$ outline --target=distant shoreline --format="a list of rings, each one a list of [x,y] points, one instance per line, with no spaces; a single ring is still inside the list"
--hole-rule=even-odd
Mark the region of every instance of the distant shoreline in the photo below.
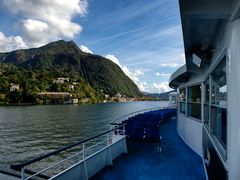
[[[139,102],[152,101],[150,100],[145,100],[141,101],[131,101],[119,102],[115,101],[103,102],[89,103],[85,103],[69,104],[41,104],[27,103],[23,103],[17,104],[19,103],[5,104],[0,104],[0,107],[16,106],[38,106],[53,105],[84,105],[88,104],[86,105],[95,104],[103,104],[116,103],[120,103],[135,102]],[[161,102],[161,100],[152,100],[154,101],[152,102],[157,101]]]

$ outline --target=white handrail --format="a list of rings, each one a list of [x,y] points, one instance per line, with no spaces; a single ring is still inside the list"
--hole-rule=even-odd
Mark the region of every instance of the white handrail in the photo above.
[[[39,175],[44,172],[48,170],[65,162],[81,154],[83,154],[84,155],[83,159],[78,162],[80,162],[85,160],[85,156],[85,152],[89,151],[95,147],[99,145],[109,141],[109,137],[111,136],[108,136],[107,138],[102,141],[95,144],[87,148],[85,148],[79,152],[58,162],[43,169],[34,174],[31,175],[27,177],[25,177],[25,170],[27,166],[25,166],[22,170],[22,178],[23,180],[27,180],[37,176],[38,175]],[[122,133],[123,135],[124,133],[123,129],[122,131],[121,129]],[[110,144],[105,145],[107,146]],[[118,135],[120,135],[119,132]],[[109,134],[112,132],[108,133]]]

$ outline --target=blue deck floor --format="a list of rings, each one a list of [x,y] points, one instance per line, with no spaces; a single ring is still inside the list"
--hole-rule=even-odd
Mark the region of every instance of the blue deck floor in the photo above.
[[[117,158],[114,162],[112,167],[106,167],[90,179],[97,180],[153,180],[157,179],[160,180],[205,180],[204,168],[203,166],[201,157],[198,155],[186,145],[178,135],[176,131],[176,120],[171,120],[163,124],[162,123],[160,130],[162,138],[161,144],[162,152],[158,152],[158,145],[153,143],[141,142],[127,142],[128,150],[128,154],[124,154]]]

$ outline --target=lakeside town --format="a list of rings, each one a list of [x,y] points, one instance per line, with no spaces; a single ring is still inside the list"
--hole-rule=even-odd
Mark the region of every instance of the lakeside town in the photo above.
[[[78,80],[67,77],[49,78],[48,74],[44,74],[32,72],[24,73],[30,76],[24,80],[20,78],[22,73],[21,71],[16,74],[11,74],[9,70],[8,66],[3,66],[6,68],[0,68],[0,80],[1,84],[0,91],[0,105],[30,105],[39,104],[37,105],[46,104],[81,104],[96,103],[119,102],[137,101],[150,100],[155,100],[151,97],[144,96],[134,97],[128,97],[118,92],[112,96],[104,92],[103,90],[97,91],[90,87],[86,82],[82,80]],[[38,78],[42,84],[37,83]],[[46,78],[48,79],[46,82]],[[25,80],[28,79],[28,81]]]
[[[70,78],[60,77],[52,80],[53,84],[65,85],[66,86],[67,84],[67,92],[48,92],[50,91],[40,92],[36,93],[37,99],[37,103],[35,104],[78,104],[91,103],[91,99],[87,97],[83,98],[78,98],[74,90],[79,86],[79,82],[72,82],[71,83]],[[125,95],[121,95],[119,92],[113,96],[107,95],[109,94],[104,94],[104,98],[102,100],[103,103],[112,102],[118,102],[139,101],[144,100],[147,98],[145,97],[126,97]],[[17,94],[20,90],[20,84],[14,83],[10,83],[9,88],[9,92]],[[34,104],[32,103],[22,103],[19,101],[11,104],[15,105]],[[4,94],[0,94],[0,100],[4,100],[7,96]],[[103,90],[100,91],[103,93]]]

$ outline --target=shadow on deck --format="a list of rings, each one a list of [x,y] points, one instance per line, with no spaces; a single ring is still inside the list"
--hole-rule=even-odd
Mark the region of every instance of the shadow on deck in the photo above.
[[[203,165],[201,157],[186,145],[178,135],[176,129],[176,120],[169,120],[169,121],[161,125],[160,131],[162,137],[161,144],[162,152],[159,152],[158,144],[154,143],[144,142],[136,142],[128,140],[127,144],[128,150],[128,154],[124,154],[117,158],[114,162],[112,167],[106,167],[90,179],[95,180],[137,180],[141,179],[148,180],[146,179],[152,180],[156,179],[169,180],[204,180],[206,179]]]

